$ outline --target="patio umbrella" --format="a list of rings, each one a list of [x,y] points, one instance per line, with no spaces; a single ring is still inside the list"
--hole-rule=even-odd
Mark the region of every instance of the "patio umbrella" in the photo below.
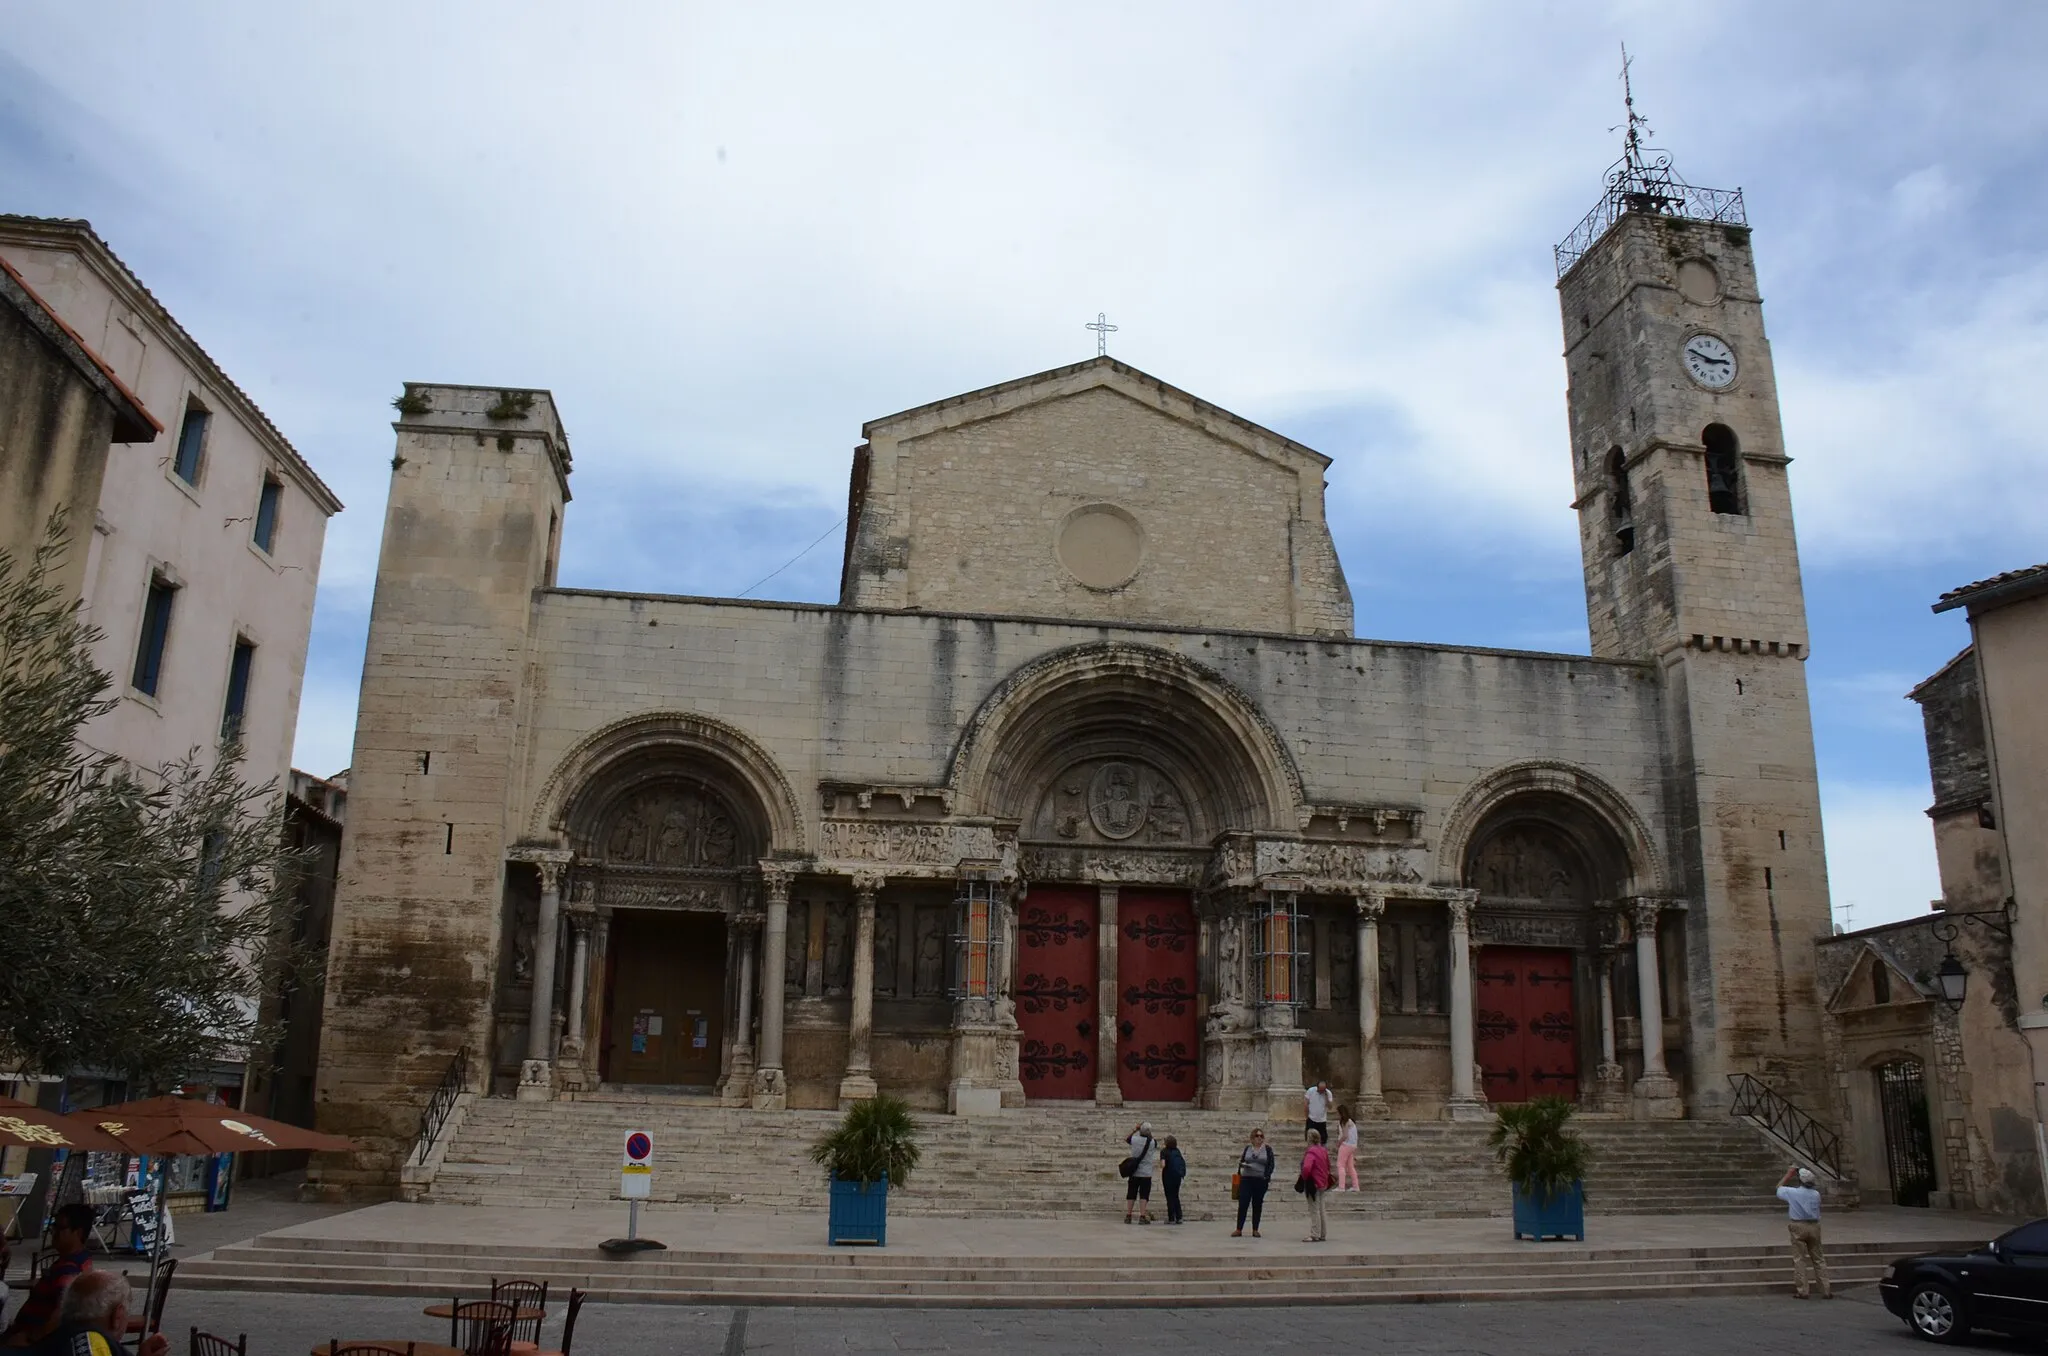
[[[157,1155],[192,1155],[261,1150],[351,1151],[356,1145],[349,1139],[301,1128],[201,1099],[161,1096],[80,1113],[133,1153]],[[157,1224],[151,1258],[149,1301],[153,1297],[163,1249],[167,1166],[159,1166],[157,1189]]]
[[[98,1129],[83,1115],[56,1113],[15,1099],[0,1097],[0,1146],[122,1152],[127,1146],[112,1136]]]

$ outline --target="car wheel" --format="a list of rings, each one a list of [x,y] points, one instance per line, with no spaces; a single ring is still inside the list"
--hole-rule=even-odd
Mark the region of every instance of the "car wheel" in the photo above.
[[[1913,1288],[1909,1295],[1906,1320],[1915,1335],[1939,1343],[1954,1343],[1967,1336],[1969,1327],[1956,1294],[1947,1287],[1934,1283],[1924,1282]]]

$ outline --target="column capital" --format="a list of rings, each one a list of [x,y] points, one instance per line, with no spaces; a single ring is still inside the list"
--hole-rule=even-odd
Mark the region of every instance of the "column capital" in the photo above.
[[[532,865],[539,874],[542,890],[558,893],[565,875],[575,860],[575,852],[566,849],[520,848],[507,853],[507,861]]]
[[[1664,900],[1655,897],[1640,896],[1630,898],[1627,902],[1634,924],[1640,934],[1654,936],[1664,907]]]
[[[851,872],[851,880],[857,901],[872,907],[876,895],[886,882],[887,876],[884,871],[863,869]]]
[[[1471,917],[1478,900],[1478,890],[1458,890],[1448,895],[1445,901],[1452,929],[1458,932],[1469,932]]]
[[[1384,890],[1368,889],[1354,897],[1354,903],[1360,922],[1376,926],[1384,914],[1388,904],[1388,895]]]
[[[794,870],[788,865],[763,860],[758,867],[766,900],[772,904],[787,904],[789,893],[795,874]]]

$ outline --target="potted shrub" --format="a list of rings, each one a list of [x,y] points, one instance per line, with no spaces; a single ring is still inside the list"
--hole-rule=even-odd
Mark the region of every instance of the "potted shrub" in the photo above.
[[[921,1158],[908,1105],[896,1098],[883,1095],[858,1102],[845,1113],[840,1125],[812,1146],[811,1159],[828,1170],[830,1181],[828,1241],[831,1245],[851,1244],[886,1245],[887,1194],[891,1184],[901,1187]]]
[[[1584,1176],[1591,1159],[1590,1148],[1568,1125],[1577,1108],[1563,1097],[1544,1096],[1525,1103],[1499,1106],[1490,1142],[1513,1185],[1513,1219],[1516,1239],[1584,1238]]]

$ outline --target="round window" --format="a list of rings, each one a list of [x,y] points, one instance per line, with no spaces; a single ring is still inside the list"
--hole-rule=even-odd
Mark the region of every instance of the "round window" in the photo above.
[[[1135,578],[1142,562],[1144,535],[1136,519],[1126,511],[1111,504],[1090,504],[1075,509],[1065,517],[1058,532],[1056,550],[1060,562],[1077,581],[1091,589],[1107,591],[1121,588]]]

